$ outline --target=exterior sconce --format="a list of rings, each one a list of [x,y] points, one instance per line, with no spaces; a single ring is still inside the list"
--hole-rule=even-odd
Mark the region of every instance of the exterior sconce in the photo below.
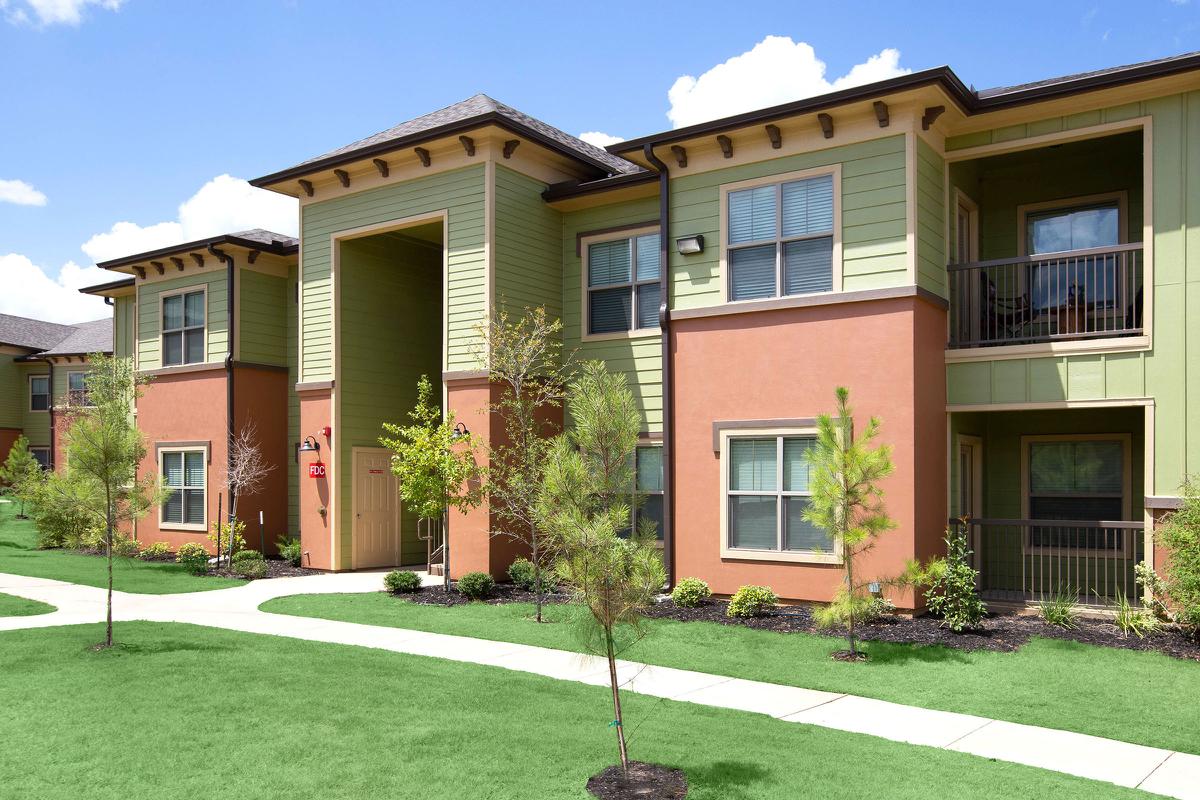
[[[676,239],[677,252],[681,255],[689,255],[702,253],[704,249],[704,238],[702,234],[682,237]]]
[[[313,436],[307,436],[300,445],[299,452],[320,452],[320,445]]]

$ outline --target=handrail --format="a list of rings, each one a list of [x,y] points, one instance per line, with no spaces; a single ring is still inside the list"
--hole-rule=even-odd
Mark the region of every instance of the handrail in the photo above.
[[[1054,252],[1006,258],[993,259],[984,261],[953,263],[947,264],[947,271],[958,271],[1008,265],[1030,264],[1067,259],[1081,258],[1098,255],[1104,255],[1122,252],[1129,252],[1143,249],[1143,242],[1137,242],[1119,245]]]
[[[967,525],[998,526],[1028,526],[1051,527],[1102,528],[1109,529],[1143,530],[1146,524],[1140,521],[1074,520],[984,518],[983,518],[969,518],[965,521]],[[960,518],[950,518],[949,523],[954,524],[960,524],[964,521]]]

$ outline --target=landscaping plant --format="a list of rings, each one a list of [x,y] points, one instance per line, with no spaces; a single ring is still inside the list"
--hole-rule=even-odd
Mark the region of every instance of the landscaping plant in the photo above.
[[[925,590],[926,605],[930,613],[941,618],[942,625],[957,633],[978,628],[987,612],[986,605],[979,596],[976,588],[979,574],[971,565],[972,552],[968,545],[967,526],[962,525],[948,527],[945,534],[946,556],[932,559],[925,567],[911,561],[907,568],[905,582]]]
[[[456,429],[455,415],[450,411],[444,415],[434,396],[428,376],[421,375],[417,387],[417,403],[409,415],[412,425],[405,426],[384,422],[383,429],[390,435],[379,437],[380,444],[392,451],[391,470],[398,480],[399,493],[407,509],[424,521],[444,522],[450,507],[465,512],[481,503],[480,470],[475,460],[472,437]],[[449,587],[449,539],[444,544],[444,566],[445,586]]]
[[[1163,624],[1154,614],[1144,609],[1133,606],[1126,594],[1118,587],[1115,591],[1115,598],[1116,604],[1114,618],[1114,623],[1125,636],[1132,634],[1140,639],[1159,630]]]
[[[204,574],[207,570],[209,562],[209,554],[203,546],[196,542],[187,542],[179,547],[176,553],[176,561],[193,574],[197,575]]]
[[[41,466],[28,449],[28,439],[23,435],[19,435],[12,445],[4,462],[0,467],[0,482],[8,485],[19,504],[17,519],[26,519],[25,510],[26,504],[35,497],[43,478],[44,472]]]
[[[501,310],[489,323],[479,326],[476,359],[487,369],[490,382],[500,388],[499,399],[487,408],[502,421],[504,435],[487,445],[486,491],[497,522],[495,534],[520,543],[528,551],[534,577],[524,586],[535,595],[535,620],[541,623],[546,583],[541,577],[553,560],[546,537],[537,524],[537,506],[551,434],[555,433],[550,414],[561,405],[566,389],[568,367],[564,362],[561,343],[562,322],[548,318],[544,307],[526,309],[524,315],[514,322]]]
[[[143,560],[161,560],[170,556],[170,550],[169,545],[165,542],[160,541],[150,544],[139,552],[138,557]]]
[[[415,572],[404,570],[395,570],[388,573],[383,580],[386,590],[394,594],[415,592],[421,588],[422,582],[421,577]]]
[[[552,571],[539,570],[531,560],[523,557],[518,557],[513,561],[508,570],[509,577],[515,585],[535,594],[540,602],[545,594],[555,592],[558,586]]]
[[[141,546],[137,541],[129,537],[119,535],[114,538],[112,547],[113,553],[118,556],[128,558],[135,558],[139,556],[141,551]]]
[[[245,530],[245,523],[235,517],[230,517],[226,520],[216,520],[211,524],[207,539],[213,546],[220,564],[222,548],[224,548],[225,560],[228,562],[246,547],[244,534]]]
[[[1076,629],[1078,625],[1079,610],[1078,605],[1078,590],[1061,584],[1053,595],[1039,602],[1036,607],[1043,620],[1049,624],[1066,629]]]
[[[1182,507],[1165,516],[1155,534],[1157,540],[1167,551],[1166,565],[1162,577],[1162,584],[1174,621],[1194,636],[1200,633],[1200,489],[1193,479],[1189,479],[1182,486]]]
[[[856,627],[869,612],[873,597],[865,590],[869,584],[855,575],[855,559],[871,549],[880,535],[896,526],[884,510],[879,482],[893,471],[890,446],[871,447],[879,433],[880,420],[873,416],[860,436],[855,437],[848,389],[839,386],[836,390],[837,417],[826,414],[818,416],[816,445],[809,450],[811,501],[803,516],[806,520],[827,532],[840,549],[844,570],[843,584],[830,604],[816,611],[813,618],[824,627],[845,627],[849,646],[848,657],[856,660],[862,657],[857,648]]]
[[[91,508],[93,493],[92,485],[69,470],[59,472],[46,472],[30,496],[29,512],[33,519],[37,533],[37,545],[39,549],[73,548],[78,549],[102,549],[102,533],[103,521],[97,518]]]
[[[228,448],[227,467],[221,486],[229,495],[227,525],[233,525],[235,537],[241,539],[241,544],[225,540],[229,545],[226,556],[232,557],[244,543],[245,524],[237,518],[237,509],[240,498],[244,496],[255,496],[261,491],[267,477],[274,469],[262,451],[255,423],[250,420],[236,434],[231,431],[228,437]],[[216,543],[218,562],[221,555],[221,539]],[[217,531],[225,536],[229,533],[228,528],[222,528]]]
[[[671,596],[674,605],[681,608],[695,608],[708,601],[711,597],[712,593],[708,584],[701,579],[688,577],[679,581],[673,590]]]
[[[587,362],[569,389],[567,406],[574,426],[554,439],[549,449],[538,507],[538,521],[551,538],[556,553],[558,573],[571,588],[573,601],[591,612],[581,618],[584,628],[583,648],[605,658],[608,663],[615,729],[622,769],[628,770],[629,759],[616,666],[617,654],[643,637],[642,615],[663,587],[666,572],[652,538],[636,531],[629,539],[618,535],[630,526],[632,509],[633,457],[642,421],[624,374],[610,373],[601,362]]]
[[[750,585],[746,585],[739,588],[732,597],[726,609],[726,616],[733,618],[748,618],[762,616],[769,612],[778,604],[779,598],[769,587]]]
[[[491,595],[495,587],[495,581],[489,573],[475,571],[466,573],[459,578],[457,585],[459,593],[471,600],[481,600]]]
[[[282,536],[277,541],[277,547],[280,558],[289,563],[294,567],[300,567],[302,560],[302,546],[300,540],[286,536]]]
[[[150,473],[138,476],[138,468],[147,451],[141,435],[135,426],[131,411],[145,381],[133,371],[132,361],[96,353],[89,356],[93,368],[85,378],[91,406],[74,406],[67,412],[66,449],[66,472],[81,490],[47,498],[48,502],[70,502],[80,512],[90,514],[102,527],[107,561],[106,633],[103,648],[113,645],[112,604],[112,559],[120,525],[141,518],[152,507],[164,503],[170,491],[160,488],[157,477]]]

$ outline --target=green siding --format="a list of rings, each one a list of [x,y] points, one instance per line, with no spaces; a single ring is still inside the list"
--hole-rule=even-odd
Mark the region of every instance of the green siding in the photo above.
[[[248,269],[242,269],[239,276],[240,292],[238,311],[239,323],[237,334],[241,361],[282,366],[287,363],[287,329],[285,317],[291,305],[287,296],[288,282],[286,278],[274,276]]]
[[[848,291],[905,285],[907,281],[905,138],[903,134],[880,139],[672,179],[671,237],[703,233],[707,244],[703,254],[682,257],[671,249],[673,309],[687,309],[720,304],[721,289],[719,281],[720,235],[720,185],[794,171],[841,164],[843,288]]]
[[[19,428],[23,422],[23,404],[22,397],[26,397],[27,403],[27,388],[22,370],[14,361],[15,356],[7,354],[0,354],[0,427]]]
[[[341,565],[348,569],[352,562],[353,498],[353,447],[378,447],[382,422],[408,423],[407,413],[415,404],[417,379],[427,374],[436,387],[439,380],[441,295],[441,248],[413,243],[381,235],[342,243],[340,287],[341,301],[341,370],[336,390],[339,409],[337,464],[339,508],[338,531]],[[416,519],[404,512],[402,519],[403,554],[405,563],[423,562],[426,550],[416,536]]]
[[[945,164],[941,156],[920,137],[916,136],[916,229],[915,234],[917,278],[918,285],[943,297],[947,296],[947,284],[945,243],[945,194],[944,190]]]
[[[948,139],[947,150],[1010,139],[1024,127],[1024,135],[1036,135],[1057,124],[1064,130],[1141,116],[1153,117],[1153,346],[1152,352],[1025,359],[1016,362],[948,365],[948,390],[950,403],[997,403],[1024,396],[1028,401],[1095,398],[1152,397],[1155,401],[1154,461],[1154,495],[1176,495],[1185,475],[1200,472],[1200,378],[1200,326],[1187,323],[1200,307],[1200,91],[1061,118],[1055,122]],[[1000,230],[986,236],[990,247],[1000,247],[1007,236]],[[1091,171],[1102,177],[1111,170],[1127,169],[1118,164],[1104,164],[1104,169]],[[1130,218],[1134,217],[1135,190],[1140,190],[1140,181],[1130,188]],[[1013,385],[1007,379],[1024,375],[1024,385]]]
[[[53,374],[52,399],[53,404],[56,408],[66,404],[69,387],[69,372],[90,372],[91,368],[90,364],[56,364]]]
[[[34,412],[30,410],[29,375],[49,375],[49,367],[43,363],[26,365],[22,364],[17,367],[19,375],[18,385],[20,393],[19,402],[21,414],[21,421],[20,425],[31,446],[49,446],[50,440],[49,412]]]
[[[546,184],[497,164],[495,171],[495,300],[497,309],[518,318],[526,309],[544,305],[549,317],[561,318],[563,300],[561,250],[562,218],[560,213],[546,205],[541,196]]]
[[[631,339],[617,339],[583,342],[582,295],[583,291],[582,258],[575,252],[578,234],[620,226],[647,222],[658,223],[658,198],[647,198],[639,200],[564,213],[562,239],[564,345],[567,351],[575,351],[577,360],[602,360],[613,370],[626,374],[643,417],[644,431],[659,432],[662,428],[662,403],[661,338],[657,332]]]
[[[114,298],[114,358],[131,358],[134,353],[134,337],[136,301],[135,294]]]
[[[356,193],[302,206],[302,286],[301,333],[303,340],[302,382],[329,380],[334,378],[331,239],[337,232],[444,210],[448,212],[448,238],[447,321],[448,341],[446,364],[449,370],[475,369],[471,348],[475,326],[484,320],[486,303],[485,212],[485,172],[483,164]]]
[[[160,352],[161,338],[160,295],[179,289],[202,286],[206,288],[207,363],[221,363],[227,354],[228,338],[227,272],[223,269],[217,268],[210,271],[142,284],[139,289],[137,330],[138,366],[140,370],[153,370],[161,367]]]
[[[288,532],[293,537],[299,537],[299,468],[295,448],[301,440],[299,396],[294,389],[299,377],[298,366],[298,317],[297,296],[298,268],[294,265],[289,268],[285,300],[286,314],[286,361],[288,368],[288,455],[287,459],[288,485]]]

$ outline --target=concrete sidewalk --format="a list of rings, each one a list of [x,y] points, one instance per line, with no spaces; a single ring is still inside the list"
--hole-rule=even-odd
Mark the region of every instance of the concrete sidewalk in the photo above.
[[[886,702],[872,699],[623,661],[617,674],[625,690],[672,700],[764,714],[781,720],[865,734],[896,741],[968,753],[986,758],[1028,765],[1187,800],[1200,800],[1200,755],[1181,753],[1058,730]],[[273,614],[257,610],[268,599],[295,594],[381,591],[383,572],[326,575],[256,581],[230,589],[174,595],[142,595],[115,593],[114,618],[123,621],[139,620],[195,624],[243,632],[378,649],[496,667],[593,685],[608,685],[607,666],[602,659],[554,649],[410,630]],[[0,591],[56,605],[59,611],[35,617],[0,618],[0,630],[103,621],[104,590],[42,579],[0,574]],[[441,579],[425,577],[426,585],[439,583]]]

